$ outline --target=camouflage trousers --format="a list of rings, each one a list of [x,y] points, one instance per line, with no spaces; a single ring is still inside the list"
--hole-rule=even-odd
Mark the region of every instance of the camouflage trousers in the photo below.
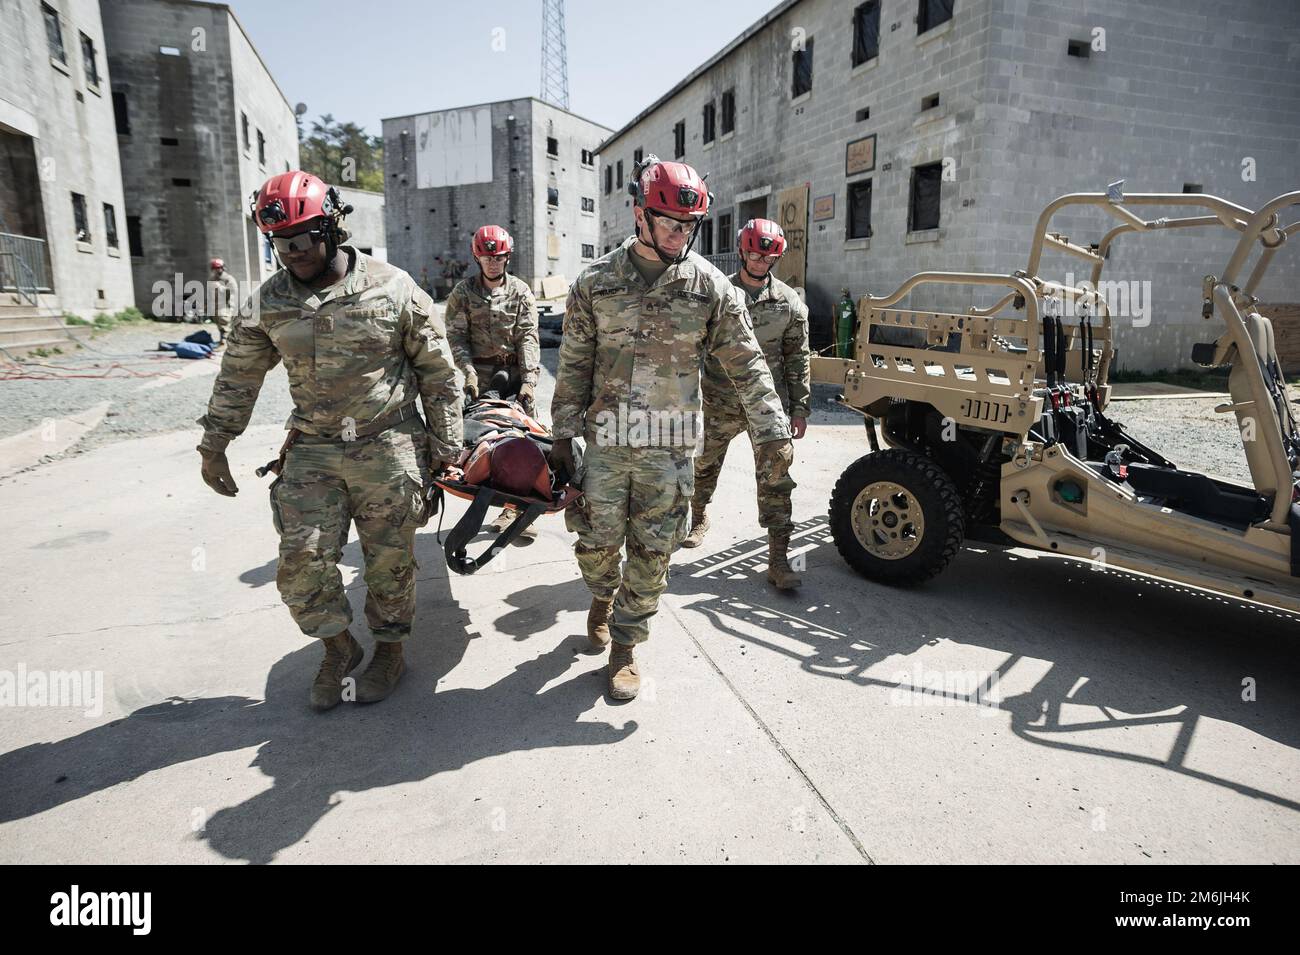
[[[746,419],[740,410],[705,403],[704,408],[704,439],[702,451],[695,461],[695,483],[694,506],[702,510],[711,500],[717,485],[730,442],[738,435],[747,431]],[[759,523],[763,529],[781,530],[793,530],[791,494],[796,485],[786,466],[758,467],[758,449],[754,446]]]
[[[212,315],[213,321],[220,335],[222,341],[224,342],[229,332],[234,315],[230,310],[217,311]]]
[[[686,534],[693,486],[690,455],[682,449],[605,447],[589,441],[586,448],[582,486],[584,493],[566,512],[566,526],[579,537],[574,550],[583,578],[595,598],[614,598],[610,625],[611,639],[624,644],[637,644],[649,638],[650,623],[666,585],[671,556]],[[626,549],[626,565],[621,567],[624,545]]]
[[[353,523],[356,527],[363,559],[366,588],[365,616],[377,642],[400,642],[409,634],[415,610],[414,532],[427,520],[423,489],[431,464],[429,440],[422,419],[416,416],[383,433],[352,441],[322,442],[305,435],[289,450],[282,476],[270,487],[273,518],[280,540],[277,585],[282,598],[304,635],[320,638],[336,636],[351,625],[352,615],[338,566]]]

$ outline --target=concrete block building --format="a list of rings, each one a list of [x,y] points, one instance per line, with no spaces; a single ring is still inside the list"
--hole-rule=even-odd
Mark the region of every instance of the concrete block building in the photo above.
[[[1279,193],[1300,188],[1300,72],[1300,5],[1264,0],[894,0],[786,0],[748,28],[739,23],[735,39],[601,144],[601,252],[630,235],[633,215],[624,187],[636,158],[651,151],[665,159],[682,158],[706,174],[717,205],[696,246],[728,270],[735,266],[734,233],[748,217],[760,215],[783,222],[797,254],[787,266],[802,274],[812,315],[814,344],[829,342],[831,311],[841,288],[884,295],[914,272],[928,269],[1012,272],[1027,266],[1032,227],[1047,202],[1067,192],[1100,192],[1120,178],[1128,192],[1208,192],[1255,209]],[[1121,238],[1102,277],[1150,285],[1151,309],[1118,319],[1119,365],[1147,370],[1187,365],[1191,345],[1207,336],[1200,317],[1200,278],[1224,267],[1233,235],[1183,231]],[[1283,250],[1262,290],[1264,302],[1300,303],[1300,273],[1291,250]],[[1116,220],[1090,216],[1054,219],[1052,227],[1079,241],[1096,241]],[[963,308],[991,303],[986,292],[956,298],[915,293],[908,301],[920,307]],[[1050,252],[1042,272],[1087,278],[1086,263]]]
[[[389,259],[418,278],[426,273],[436,286],[449,259],[471,263],[470,242],[475,229],[484,224],[502,225],[517,242],[510,270],[536,287],[549,274],[572,278],[598,256],[598,216],[597,145],[611,130],[537,98],[522,98],[383,120],[387,244]]]
[[[270,247],[257,230],[248,211],[250,195],[270,176],[298,166],[298,137],[294,109],[286,100],[233,11],[227,5],[183,0],[101,0],[126,201],[126,224],[138,306],[147,313],[156,299],[155,282],[207,280],[209,259],[222,257],[229,271],[242,282],[259,282],[275,270]]]
[[[342,185],[338,189],[343,201],[353,206],[353,212],[346,217],[346,227],[350,234],[348,242],[363,252],[385,261],[387,257],[383,194]]]
[[[0,0],[0,288],[0,346],[45,345],[66,338],[56,317],[66,312],[88,317],[121,309],[133,303],[131,261],[127,253],[124,194],[119,159],[112,148],[114,119],[100,8],[95,0]]]

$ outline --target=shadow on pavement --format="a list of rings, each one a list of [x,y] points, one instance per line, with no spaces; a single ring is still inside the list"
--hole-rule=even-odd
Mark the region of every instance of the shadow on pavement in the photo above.
[[[686,606],[706,616],[721,634],[777,654],[812,674],[893,690],[913,685],[895,678],[912,664],[901,662],[889,679],[881,677],[881,661],[909,656],[941,638],[1006,654],[991,684],[958,695],[959,701],[1008,711],[1012,731],[1027,742],[1158,767],[1298,811],[1295,792],[1268,792],[1187,764],[1191,742],[1203,719],[1230,723],[1294,749],[1300,746],[1300,671],[1295,652],[1300,620],[1293,616],[1131,574],[1048,557],[1028,557],[995,546],[968,544],[942,575],[917,590],[897,590],[861,579],[839,558],[824,517],[797,525],[791,553],[812,542],[798,596],[782,595],[765,584],[766,540],[760,536],[673,567],[669,593],[700,596]],[[1177,736],[1164,759],[1122,751],[1125,728],[1158,724],[1172,726]],[[1030,690],[1000,699],[996,684],[1023,660],[1046,670]],[[1065,718],[1066,706],[1094,709],[1096,718]],[[1112,731],[1115,748],[1097,744],[1096,730]],[[1258,700],[1243,700],[1244,681],[1255,681]]]
[[[271,781],[270,787],[246,800],[212,813],[200,837],[225,858],[265,863],[300,840],[331,810],[339,793],[371,790],[427,778],[490,757],[521,750],[614,743],[637,731],[633,720],[620,730],[606,723],[577,722],[603,696],[603,682],[581,675],[539,692],[571,667],[571,652],[549,652],[519,665],[510,675],[483,689],[438,689],[438,682],[460,663],[471,640],[479,638],[443,576],[420,581],[415,629],[406,647],[410,667],[395,695],[376,705],[344,704],[322,715],[307,708],[308,689],[322,654],[315,641],[282,657],[269,671],[263,700],[234,696],[168,700],[134,711],[120,720],[56,742],[31,745],[0,755],[0,823],[33,815],[173,765],[257,745],[255,764]],[[425,568],[441,568],[442,556],[432,534],[417,537],[417,557]],[[362,588],[350,590],[359,631],[363,629]],[[360,566],[357,542],[348,545],[344,564]],[[196,790],[195,806],[217,797]]]

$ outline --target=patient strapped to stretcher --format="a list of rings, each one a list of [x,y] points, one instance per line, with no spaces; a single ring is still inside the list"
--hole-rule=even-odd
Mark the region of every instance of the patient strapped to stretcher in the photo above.
[[[501,398],[493,387],[465,406],[463,417],[465,447],[455,462],[434,478],[435,487],[434,512],[439,508],[443,490],[473,503],[449,533],[443,547],[449,568],[460,574],[471,574],[491,560],[502,549],[508,546],[542,514],[560,512],[582,494],[570,484],[573,475],[557,471],[549,464],[552,439],[548,430],[525,412],[518,402]],[[466,546],[478,533],[488,509],[495,506],[517,510],[521,513],[477,558],[467,556]]]

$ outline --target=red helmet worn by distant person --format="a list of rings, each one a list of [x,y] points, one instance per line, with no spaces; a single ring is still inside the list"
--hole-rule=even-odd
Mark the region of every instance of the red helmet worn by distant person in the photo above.
[[[754,252],[766,256],[781,256],[786,249],[786,240],[782,229],[775,221],[761,218],[749,219],[738,233],[738,249],[741,253]]]
[[[291,171],[268,178],[252,199],[253,218],[262,233],[271,235],[319,218],[324,218],[332,221],[344,213],[337,191],[312,174],[301,171]]]
[[[652,212],[677,218],[701,218],[707,214],[711,198],[703,179],[690,165],[678,162],[665,162],[652,155],[644,162],[635,182],[629,185],[629,191],[635,198],[638,204]]]
[[[513,247],[513,239],[505,229],[496,225],[487,225],[478,229],[472,239],[472,251],[475,256],[493,256],[512,253]]]
[[[210,262],[210,268],[213,270],[224,270],[224,261],[219,258],[213,258]]]

